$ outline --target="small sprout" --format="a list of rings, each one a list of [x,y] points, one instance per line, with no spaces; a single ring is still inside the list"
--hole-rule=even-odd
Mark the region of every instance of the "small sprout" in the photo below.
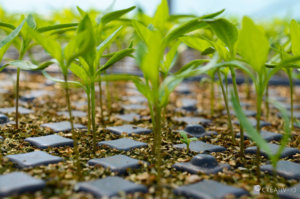
[[[180,131],[181,138],[180,141],[185,144],[186,144],[187,152],[189,152],[189,150],[190,142],[195,141],[197,141],[197,138],[193,137],[194,138],[188,138],[187,134],[183,131]]]

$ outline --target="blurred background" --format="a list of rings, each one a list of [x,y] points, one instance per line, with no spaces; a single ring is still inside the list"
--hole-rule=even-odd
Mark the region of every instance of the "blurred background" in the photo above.
[[[288,19],[293,18],[300,19],[300,13],[300,4],[300,0],[226,0],[169,0],[171,4],[172,13],[177,14],[195,14],[200,15],[211,12],[220,10],[224,8],[226,9],[225,15],[230,16],[239,17],[246,15],[250,16],[256,20],[269,20],[278,17],[282,18],[283,17]],[[120,9],[135,5],[142,7],[147,14],[152,14],[160,0],[83,0],[0,0],[0,7],[1,7],[10,12],[36,12],[47,15],[53,11],[65,8],[75,7],[77,5],[84,9],[88,9],[92,8],[100,10],[106,10],[114,1],[113,9]]]

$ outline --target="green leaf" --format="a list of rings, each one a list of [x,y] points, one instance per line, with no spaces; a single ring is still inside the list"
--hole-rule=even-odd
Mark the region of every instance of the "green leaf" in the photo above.
[[[62,86],[66,86],[67,85],[71,87],[83,87],[83,86],[80,82],[74,81],[72,81],[68,80],[67,82],[63,80],[55,78],[51,76],[45,71],[43,69],[42,73],[46,78],[50,80],[58,83],[62,85]]]
[[[12,61],[8,63],[9,65],[14,66],[21,69],[22,70],[31,71],[35,71],[42,70],[46,68],[50,65],[54,63],[50,61],[45,62],[40,65],[36,65],[31,63],[30,61],[20,60],[14,60],[16,61]]]
[[[159,81],[159,71],[161,63],[164,53],[164,48],[162,42],[162,37],[159,31],[155,30],[156,31],[150,31],[149,33],[148,42],[147,40],[145,44],[140,43],[138,46],[136,56],[141,69],[143,73],[145,78],[151,82],[153,88],[154,88],[158,89]]]
[[[200,60],[195,60],[191,61],[185,65],[180,68],[180,70],[175,73],[178,74],[182,73],[182,72],[192,68],[196,68],[201,65],[205,63],[207,63],[211,60],[205,59],[198,59]]]
[[[69,66],[73,60],[81,56],[84,57],[85,61],[89,64],[87,65],[93,66],[96,54],[96,46],[94,37],[93,26],[91,21],[88,15],[85,15],[78,25],[78,27],[76,35],[69,43],[65,48],[64,51],[65,58],[67,61],[67,66]]]
[[[290,33],[292,45],[292,51],[293,55],[298,56],[300,55],[300,25],[294,20],[292,20],[290,26]]]
[[[258,27],[257,27],[251,19],[247,17],[244,17],[243,20],[242,24],[242,28],[240,32],[239,37],[237,44],[237,48],[239,53],[247,63],[249,63],[254,70],[259,73],[264,69],[265,61],[266,63],[269,51],[269,43],[263,31]]]
[[[221,19],[208,20],[206,21],[212,28],[215,33],[219,39],[221,39],[230,50],[232,53],[234,50],[234,46],[238,38],[238,32],[236,27],[226,19],[220,18]]]
[[[168,43],[173,40],[178,38],[179,37],[183,36],[185,34],[200,28],[207,26],[207,23],[206,23],[202,20],[198,18],[196,19],[194,19],[182,24],[177,27],[173,29],[167,34],[165,39],[166,43]]]
[[[177,51],[178,47],[180,44],[180,42],[175,42],[177,43],[174,43],[166,55],[165,54],[164,61],[161,68],[162,72],[164,72],[166,75],[174,65],[176,61],[177,57]]]
[[[181,131],[179,132],[182,138],[183,142],[187,142],[188,138],[186,133],[183,131]]]
[[[74,63],[72,63],[69,68],[72,73],[76,76],[81,79],[84,84],[87,84],[89,79],[89,78],[85,69],[82,67]]]
[[[272,157],[273,155],[270,148],[268,144],[256,130],[249,121],[243,112],[241,107],[239,104],[233,91],[231,93],[231,98],[233,107],[237,117],[241,125],[245,130],[246,131],[248,136],[259,146],[263,151],[267,153],[269,157]]]
[[[97,81],[95,82],[100,81],[104,81],[108,82],[115,81],[136,81],[140,78],[136,76],[131,74],[103,74],[95,80]]]
[[[208,48],[211,47],[211,44],[207,41],[198,37],[192,36],[183,36],[185,37],[180,37],[180,40],[188,46],[197,50],[197,51],[202,52]]]
[[[87,13],[78,6],[76,6],[76,8],[81,15],[81,16],[85,16],[86,14]]]
[[[198,18],[202,19],[210,19],[220,15],[221,14],[226,10],[224,9],[221,10],[214,13],[209,14],[201,16],[201,17]]]
[[[6,67],[10,65],[8,64],[6,64],[0,67],[0,72],[6,68]]]
[[[50,36],[45,36],[34,30],[30,29],[29,31],[34,40],[40,45],[55,59],[60,63],[62,63],[63,62],[62,51],[60,44],[55,40],[49,37]]]
[[[280,142],[280,146],[276,153],[274,155],[272,159],[272,163],[275,168],[277,163],[284,149],[288,143],[291,135],[290,121],[289,118],[288,113],[281,103],[278,102],[273,100],[269,100],[269,102],[277,108],[280,112],[280,114],[284,121],[284,132],[283,137]]]
[[[149,104],[152,104],[153,101],[152,96],[152,92],[148,85],[147,85],[140,79],[137,79],[133,80],[133,81],[138,91],[143,95],[144,95],[145,98],[147,98]]]
[[[131,11],[137,7],[135,6],[131,6],[133,7],[128,7],[130,8],[115,11],[105,14],[101,19],[101,23],[104,24],[110,23],[109,22],[117,19],[121,17],[127,13]]]
[[[17,28],[16,28],[8,35],[2,40],[0,42],[0,49],[5,45],[12,41],[20,32],[25,22],[25,18]]]
[[[78,25],[78,23],[68,23],[64,24],[59,24],[47,26],[41,27],[36,30],[41,33],[46,32],[52,31],[59,30],[67,28],[77,27]]]
[[[160,106],[162,107],[166,107],[168,105],[169,101],[169,97],[170,95],[174,90],[183,80],[183,78],[179,78],[175,76],[168,76],[168,77],[164,79],[164,80],[161,84],[159,90],[159,96]]]
[[[118,35],[122,29],[123,27],[124,26],[120,26],[118,29],[113,32],[113,33],[97,46],[96,51],[97,49],[97,54],[98,54],[102,55],[104,51],[113,41]]]
[[[36,27],[36,23],[32,14],[29,14],[27,17],[26,22],[30,28],[35,29]]]
[[[0,22],[0,27],[3,27],[8,28],[13,30],[17,28],[13,25],[8,23]]]
[[[162,0],[160,5],[158,7],[154,16],[153,20],[153,24],[154,26],[162,31],[163,31],[167,21],[168,21],[169,15],[169,11],[168,4],[167,0]]]
[[[137,21],[138,20],[133,20],[132,23],[133,27],[134,27],[136,32],[138,36],[142,41],[146,43],[146,40],[147,42],[150,34],[151,34],[149,29],[143,24]]]
[[[117,52],[101,67],[100,68],[97,72],[97,74],[99,74],[103,71],[104,71],[114,64],[115,63],[127,56],[130,56],[134,51],[134,49],[130,48],[128,49],[124,49]]]

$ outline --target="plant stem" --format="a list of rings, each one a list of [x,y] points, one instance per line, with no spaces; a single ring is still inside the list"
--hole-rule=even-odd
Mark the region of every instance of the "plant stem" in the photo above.
[[[16,107],[15,113],[16,121],[15,128],[18,129],[19,125],[18,127],[19,119],[18,109],[19,103],[19,82],[20,72],[20,68],[17,68],[17,72],[16,87],[16,105],[15,109]]]
[[[92,131],[93,139],[93,153],[97,152],[96,151],[96,123],[95,118],[96,120],[95,105],[95,84],[93,81],[91,84],[91,107],[92,111],[91,109],[92,115],[92,129],[93,133]]]
[[[221,88],[223,96],[225,103],[226,110],[227,112],[228,124],[231,134],[232,138],[232,142],[235,143],[235,135],[233,129],[231,118],[231,115],[229,110],[228,99],[225,91],[223,82],[222,80],[220,71],[218,70],[217,72]]]
[[[109,85],[109,82],[106,82],[106,100],[107,112],[110,117],[111,111],[112,100],[111,93],[112,93]]]
[[[258,85],[256,85],[257,99],[256,105],[257,107],[256,122],[257,120],[256,129],[258,133],[260,133],[261,127],[260,127],[261,109],[263,94],[263,90],[260,85],[264,85],[262,83],[262,76],[260,73],[258,76]],[[261,160],[260,155],[261,155],[259,146],[257,144],[256,159],[256,167],[257,179],[257,183],[261,182],[260,181],[260,164]]]
[[[212,117],[214,114],[215,98],[214,100],[215,96],[214,85],[214,81],[215,80],[211,79],[210,86],[210,113]]]
[[[100,107],[100,111],[101,123],[104,128],[105,126],[104,118],[103,107],[103,94],[102,85],[102,81],[99,81],[99,97]]]
[[[245,162],[244,143],[244,133],[242,125],[240,125],[240,154],[242,162],[244,163]],[[239,98],[237,85],[236,80],[236,74],[233,68],[230,68],[232,79],[233,86],[234,90],[234,93],[238,103],[240,106],[240,100]]]
[[[161,162],[162,164],[161,155],[161,144],[162,140],[161,135],[161,109],[159,106],[158,100],[157,99],[157,103],[154,104],[154,118],[153,118],[155,122],[153,124],[154,133],[155,143],[156,144],[155,149],[155,157],[156,161],[155,162],[155,166],[157,173],[157,181],[159,189],[160,189],[161,170]]]
[[[249,100],[250,100],[251,94],[251,85],[250,80],[248,76],[249,75],[245,75],[245,81],[247,86],[246,89],[246,99]]]
[[[64,74],[65,88],[66,98],[69,115],[70,124],[71,126],[72,138],[74,142],[74,146],[75,160],[76,161],[75,163],[77,172],[77,176],[80,181],[81,177],[81,171],[79,159],[78,139],[77,134],[74,129],[74,126],[72,112],[70,98],[68,83],[68,73]]]
[[[289,80],[290,88],[290,113],[291,131],[293,131],[294,127],[294,106],[293,108],[294,100],[293,98],[294,94],[294,85],[293,83],[291,69],[287,69],[288,76]]]
[[[270,111],[269,104],[269,100],[268,102],[269,96],[269,87],[267,84],[266,89],[265,97],[266,97],[265,103],[266,109],[266,116],[268,120],[269,118]]]
[[[88,88],[89,90],[86,94],[87,94],[88,108],[88,133],[90,136],[91,132],[91,99],[90,95],[92,95],[90,93],[90,88]]]

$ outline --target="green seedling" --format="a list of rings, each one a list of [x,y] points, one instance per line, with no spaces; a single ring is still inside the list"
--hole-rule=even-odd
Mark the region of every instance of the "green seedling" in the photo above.
[[[30,29],[36,29],[36,24],[32,15],[28,15],[19,26],[12,31],[11,36],[11,38],[9,35],[6,41],[10,41],[10,42],[5,45],[4,44],[3,51],[1,47],[1,58],[9,46],[9,43],[13,43],[19,51],[19,60],[15,61],[11,61],[7,63],[9,64],[4,65],[1,69],[2,70],[7,66],[9,65],[17,67],[16,89],[16,112],[15,110],[16,117],[15,115],[16,121],[16,129],[18,129],[19,121],[18,107],[19,105],[19,80],[20,72],[21,70],[30,71],[36,71],[41,70],[47,67],[52,63],[51,61],[47,61],[39,65],[37,65],[33,64],[28,61],[23,60],[24,56],[29,49],[33,46],[31,43],[32,40],[30,35],[29,32]],[[12,39],[16,37],[21,39],[16,40]],[[21,36],[19,37],[16,36]]]
[[[220,58],[219,62],[226,61],[231,61],[235,60],[236,52],[236,48],[235,48],[238,37],[238,32],[236,27],[226,19],[220,18],[221,19],[206,20],[206,22],[220,40],[215,41],[206,37],[200,36],[193,36],[183,37],[181,40],[189,46],[203,53],[208,51],[208,49],[215,49],[210,52],[218,51]],[[238,93],[236,78],[235,67],[228,67],[226,68],[221,68],[217,70],[213,70],[208,73],[213,80],[215,73],[217,73],[223,96],[228,120],[228,126],[230,130],[232,137],[233,144],[235,142],[235,134],[233,130],[231,115],[229,110],[228,97],[228,82],[227,77],[229,72],[231,73],[234,90],[237,97]],[[240,145],[241,157],[244,158],[244,141],[243,128],[240,129],[241,134]],[[222,78],[220,73],[223,73],[225,77],[225,86],[224,86]],[[214,96],[213,84],[212,82],[211,89],[211,96]],[[213,107],[212,103],[210,107]]]
[[[273,75],[275,71],[270,71],[266,69],[265,64],[267,60],[269,51],[269,43],[262,29],[254,24],[254,23],[249,17],[244,17],[242,23],[242,28],[240,31],[239,38],[237,44],[237,48],[238,52],[241,56],[244,61],[249,64],[253,71],[249,71],[246,73],[250,76],[255,86],[257,99],[256,97],[256,110],[257,108],[256,119],[257,123],[256,130],[259,133],[261,128],[260,125],[260,121],[261,117],[263,96],[266,88],[268,84],[269,80]],[[260,172],[259,168],[260,162],[260,150],[257,150],[256,161],[257,173],[257,177],[258,183],[260,180]]]
[[[153,145],[153,149],[158,184],[160,183],[161,169],[161,151],[162,133],[161,131],[162,123],[161,113],[163,108],[167,106],[169,99],[169,95],[182,80],[189,75],[191,76],[204,73],[211,68],[214,62],[207,66],[202,68],[195,73],[191,71],[195,66],[207,62],[202,60],[193,61],[185,66],[184,65],[183,69],[172,75],[169,72],[172,67],[172,60],[176,54],[173,49],[176,49],[177,41],[178,38],[191,31],[204,27],[203,17],[196,18],[182,24],[166,33],[160,29],[160,25],[165,23],[169,16],[167,0],[163,0],[159,6],[152,20],[152,24],[147,24],[147,26],[137,21],[133,21],[133,25],[140,40],[137,49],[136,58],[142,72],[143,72],[144,78],[134,82],[138,90],[147,98],[152,120],[154,141]],[[213,14],[209,17],[214,17],[222,12],[218,12],[218,14]],[[165,52],[168,47],[170,49],[166,55]]]
[[[98,26],[94,26],[88,14],[84,14],[84,16],[81,22],[78,27],[79,32],[83,38],[89,38],[88,48],[78,56],[78,60],[70,64],[68,68],[74,75],[80,79],[80,81],[68,81],[71,85],[82,87],[87,95],[88,103],[88,132],[90,132],[92,128],[93,142],[93,152],[95,152],[97,147],[96,142],[96,133],[97,129],[96,122],[96,106],[95,99],[96,101],[95,90],[95,83],[102,81],[106,81],[123,80],[131,80],[132,77],[128,75],[106,75],[102,76],[101,74],[115,63],[127,56],[129,56],[134,52],[134,48],[129,48],[118,51],[106,56],[109,59],[104,63],[100,65],[100,60],[102,56],[105,49],[108,48],[111,43],[122,29],[122,27],[117,28],[116,30],[103,41],[97,45],[96,37],[95,33]],[[82,43],[75,40],[70,45],[74,49],[78,49],[82,48]],[[45,72],[44,73],[47,77],[57,82],[63,82],[63,81],[52,78]],[[71,51],[69,55],[72,55]]]
[[[255,129],[251,124],[243,112],[234,93],[232,91],[231,96],[232,102],[234,110],[240,123],[243,127],[251,139],[252,140],[254,141],[257,146],[257,150],[258,150],[262,149],[265,153],[266,152],[270,160],[275,174],[276,169],[278,161],[279,161],[281,154],[288,143],[290,138],[291,134],[290,122],[288,116],[287,111],[283,108],[281,104],[275,101],[271,101],[272,104],[280,110],[282,117],[284,121],[284,132],[283,137],[280,142],[280,146],[276,153],[272,153],[269,145],[260,134],[260,132]],[[276,185],[276,182],[274,182],[274,185]]]
[[[186,144],[187,152],[188,154],[190,147],[189,149],[190,143],[190,142],[195,141],[197,141],[197,138],[193,137],[194,138],[188,138],[187,134],[183,131],[180,131],[181,138],[180,141],[185,144]]]
[[[76,33],[66,45],[62,48],[60,43],[52,38],[41,33],[40,31],[32,29],[29,31],[34,40],[46,50],[57,62],[61,70],[64,80],[63,79],[64,84],[65,94],[67,106],[69,114],[70,121],[72,132],[72,137],[74,141],[75,162],[77,170],[77,175],[79,179],[81,175],[80,168],[79,156],[78,143],[78,138],[77,134],[74,130],[74,125],[71,106],[68,76],[68,71],[70,67],[74,60],[81,56],[85,54],[89,51],[92,45],[92,38],[87,37],[89,30],[85,27],[86,25],[87,17],[83,17],[83,18],[78,25]]]
[[[110,37],[103,34],[107,32],[106,30],[108,30],[112,29],[113,23],[114,22],[119,22],[123,25],[129,23],[130,25],[131,21],[130,19],[122,18],[125,15],[135,9],[135,6],[133,6],[128,8],[120,10],[110,12],[106,13],[100,18],[99,23],[98,23],[96,28],[95,35],[96,38],[100,38],[100,40],[96,41],[99,43],[100,41],[105,39],[105,37]],[[103,97],[102,81],[98,81],[99,91],[99,96],[100,108],[101,120],[102,126],[105,126],[103,110]],[[111,92],[109,92],[110,88],[109,89],[109,84],[107,81],[106,88],[106,94],[107,110],[110,114],[111,102]],[[116,38],[121,35],[123,34],[121,33],[126,31],[122,31],[118,31],[112,38],[109,42],[110,43],[106,46],[106,50],[110,51],[110,46],[114,41],[117,43],[121,40]],[[100,73],[106,73],[106,72],[108,68],[107,68]],[[116,27],[120,27],[119,23],[117,23]],[[112,55],[109,51],[108,55]],[[123,48],[119,46],[121,50]],[[100,37],[96,35],[101,35]],[[103,52],[100,54],[103,54],[104,50]],[[111,34],[113,33],[108,33]]]

